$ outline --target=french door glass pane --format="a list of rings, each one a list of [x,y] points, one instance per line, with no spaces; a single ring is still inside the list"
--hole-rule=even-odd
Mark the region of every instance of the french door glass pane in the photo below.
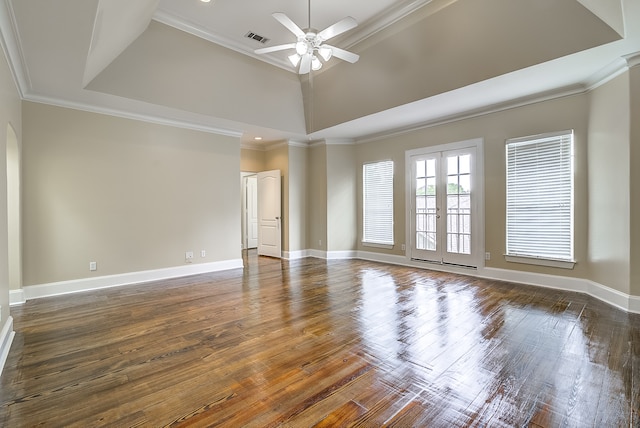
[[[471,186],[470,163],[470,155],[455,155],[447,157],[447,208],[446,212],[447,218],[447,251],[450,253],[465,254],[471,254],[471,201],[470,196]]]
[[[470,174],[470,169],[471,155],[467,154],[465,155],[459,156],[459,173],[462,174]]]
[[[416,176],[415,194],[416,220],[416,249],[434,251],[436,248],[436,166],[435,159],[428,159],[426,160],[416,160],[415,166]]]

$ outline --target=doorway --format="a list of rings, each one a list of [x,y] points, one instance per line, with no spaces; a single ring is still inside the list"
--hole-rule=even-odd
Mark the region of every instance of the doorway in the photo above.
[[[257,174],[253,173],[242,173],[242,233],[242,249],[256,249],[258,245],[258,210],[257,206],[258,202],[257,187]]]
[[[257,249],[257,254],[280,258],[282,254],[281,248],[282,244],[281,189],[281,170],[273,170],[256,173],[241,173],[242,205],[242,250]]]
[[[481,139],[472,141],[415,150],[407,152],[407,170],[411,172],[408,187],[408,230],[409,253],[411,259],[447,264],[474,267],[479,267],[484,241],[482,229],[482,176],[479,172],[478,145],[481,151]]]

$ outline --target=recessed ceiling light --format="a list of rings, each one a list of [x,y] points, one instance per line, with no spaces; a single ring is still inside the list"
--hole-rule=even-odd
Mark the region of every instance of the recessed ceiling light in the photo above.
[[[208,3],[212,0],[201,0],[201,2]]]
[[[262,140],[262,137],[254,137],[255,142],[256,141],[258,141]]]

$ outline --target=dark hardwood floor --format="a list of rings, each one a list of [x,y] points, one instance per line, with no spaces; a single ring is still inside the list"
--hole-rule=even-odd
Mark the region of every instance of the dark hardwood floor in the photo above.
[[[159,426],[418,427],[501,427],[524,426],[627,427],[640,425],[640,319],[584,295],[362,261],[327,261],[310,258],[290,262],[249,256],[244,269],[29,301],[24,306],[12,308],[16,336],[0,382],[0,426],[66,426]]]

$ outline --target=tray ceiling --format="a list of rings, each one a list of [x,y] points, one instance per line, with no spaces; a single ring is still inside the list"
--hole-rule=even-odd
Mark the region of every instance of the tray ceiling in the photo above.
[[[333,60],[320,72],[300,77],[285,63],[283,53],[259,56],[252,51],[260,47],[291,42],[291,34],[270,16],[272,12],[284,12],[302,27],[308,26],[307,2],[279,0],[212,0],[209,4],[196,0],[96,0],[11,0],[2,7],[0,23],[5,44],[24,99],[38,101],[240,136],[247,142],[259,135],[268,140],[360,139],[554,93],[581,92],[602,78],[626,67],[625,57],[640,52],[640,4],[635,0],[435,0],[393,1],[387,0],[311,1],[311,25],[320,30],[346,16],[354,16],[360,26],[331,42],[361,55],[360,61],[354,65]],[[244,36],[250,31],[270,39],[264,44]]]

